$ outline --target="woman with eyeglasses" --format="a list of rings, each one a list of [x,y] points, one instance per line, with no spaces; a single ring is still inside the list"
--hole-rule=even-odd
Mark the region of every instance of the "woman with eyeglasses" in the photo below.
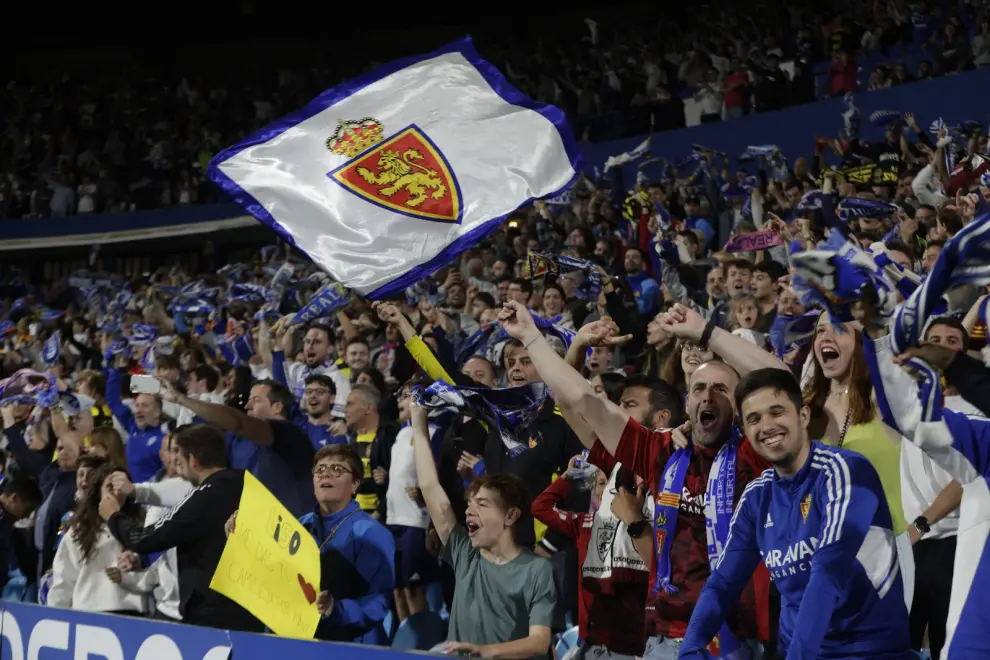
[[[318,507],[316,511],[303,515],[299,520],[315,538],[321,554],[321,591],[318,603],[322,616],[316,635],[317,639],[379,645],[388,645],[388,635],[382,623],[390,610],[395,582],[395,546],[392,534],[382,525],[362,510],[355,500],[355,495],[365,473],[361,459],[352,445],[325,445],[315,455],[313,467],[313,485]]]

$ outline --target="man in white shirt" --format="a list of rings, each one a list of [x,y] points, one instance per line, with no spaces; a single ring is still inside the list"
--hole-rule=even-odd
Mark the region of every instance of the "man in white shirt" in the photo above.
[[[901,460],[902,502],[906,519],[911,521],[908,531],[912,540],[915,565],[915,589],[910,618],[912,648],[920,650],[927,630],[931,656],[939,659],[946,639],[946,624],[949,614],[959,523],[959,509],[963,494],[963,487],[916,445],[909,442],[902,442]],[[939,317],[931,321],[925,331],[925,341],[959,351],[965,350],[969,343],[969,336],[959,320],[953,317]],[[967,414],[982,416],[980,412],[959,396],[954,389],[947,386],[944,407]]]
[[[391,463],[388,474],[389,480],[386,496],[387,511],[386,516],[387,527],[392,532],[396,548],[394,601],[399,622],[411,615],[426,611],[425,585],[435,580],[437,575],[437,562],[426,550],[426,535],[430,520],[418,486],[413,443],[413,429],[409,422],[413,384],[407,384],[398,394],[398,418],[402,426],[391,449]],[[429,427],[432,444],[435,450],[443,429],[432,422]]]
[[[721,121],[723,101],[716,69],[710,67],[704,74],[703,79],[697,84],[697,90],[694,95],[694,99],[700,106],[701,113],[700,118],[700,123],[708,123]]]
[[[211,403],[223,404],[225,400],[223,396],[215,392],[219,383],[219,374],[212,366],[201,364],[192,369],[189,373],[186,384],[187,395],[195,399]],[[172,402],[164,401],[163,406],[164,411],[177,420],[177,426],[181,426],[194,423],[195,414],[187,408]]]

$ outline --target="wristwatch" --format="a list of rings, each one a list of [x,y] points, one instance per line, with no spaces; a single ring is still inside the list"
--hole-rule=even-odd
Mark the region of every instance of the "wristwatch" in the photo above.
[[[627,532],[632,539],[638,539],[649,530],[649,520],[643,519],[627,525]]]
[[[927,518],[923,515],[918,517],[910,524],[918,531],[920,539],[922,538],[931,531],[931,526]]]

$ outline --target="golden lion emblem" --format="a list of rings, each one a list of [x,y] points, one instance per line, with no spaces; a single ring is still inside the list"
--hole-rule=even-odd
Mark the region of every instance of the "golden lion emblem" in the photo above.
[[[386,197],[391,197],[403,189],[410,193],[410,199],[404,202],[405,207],[419,207],[427,198],[427,191],[432,190],[430,197],[434,199],[441,199],[447,194],[447,188],[435,170],[419,164],[413,161],[423,160],[424,156],[417,149],[408,149],[400,155],[395,151],[385,149],[381,154],[376,165],[377,173],[363,167],[357,167],[357,174],[370,184],[379,186],[378,193]]]

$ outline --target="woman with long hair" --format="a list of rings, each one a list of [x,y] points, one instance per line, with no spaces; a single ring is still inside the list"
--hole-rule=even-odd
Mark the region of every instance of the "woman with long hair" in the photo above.
[[[89,487],[96,472],[107,465],[107,459],[100,455],[82,455],[77,462],[75,473],[76,481],[76,488],[75,501],[76,505],[83,499]],[[56,547],[61,543],[68,528],[74,513],[74,508],[63,515],[59,529]]]
[[[563,288],[555,282],[548,282],[544,288],[542,299],[542,309],[544,318],[551,319],[561,315],[564,313],[567,298]],[[560,326],[570,329],[574,328],[573,321],[565,318],[557,322]]]
[[[645,345],[638,371],[644,375],[666,379],[663,374],[665,370],[670,371],[668,364],[671,360],[671,355],[675,352],[677,340],[664,330],[660,321],[661,316],[668,310],[669,306],[662,306],[661,311],[647,324]]]
[[[125,447],[118,431],[112,427],[97,427],[90,433],[87,454],[106,458],[113,466],[119,469],[126,469],[127,465]]]
[[[808,368],[802,380],[805,404],[810,408],[812,416],[809,433],[830,445],[858,452],[868,459],[879,475],[891,515],[894,533],[899,537],[899,547],[907,527],[901,498],[900,435],[884,424],[873,400],[873,386],[868,367],[861,333],[856,323],[844,323],[837,327],[833,325],[828,314],[822,312],[816,324]],[[901,552],[902,565],[907,561]],[[909,603],[912,594],[906,593]],[[909,546],[905,552],[910,555]],[[913,560],[910,564],[913,573]]]
[[[686,393],[689,380],[695,371],[702,365],[717,359],[715,355],[711,350],[705,349],[690,341],[679,339],[674,343],[673,348],[661,368],[660,377],[682,393]]]
[[[98,511],[104,484],[114,473],[124,471],[107,464],[88,475],[88,484],[74,511],[63,539],[56,552],[53,567],[53,580],[47,601],[48,605],[62,608],[131,615],[142,615],[145,611],[144,598],[125,589],[111,579],[118,559],[124,548],[109,532]],[[137,505],[129,501],[123,508],[125,514],[143,522],[144,511]]]

